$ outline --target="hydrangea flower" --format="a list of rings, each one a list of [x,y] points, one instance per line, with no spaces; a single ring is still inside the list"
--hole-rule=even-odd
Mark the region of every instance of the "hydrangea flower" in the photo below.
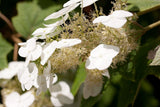
[[[76,3],[81,3],[81,7],[83,8],[88,6],[96,2],[97,1],[99,0],[70,0],[64,4],[63,7],[66,7],[72,5]]]
[[[14,76],[20,71],[23,70],[24,66],[25,63],[21,61],[17,62],[19,61],[11,61],[13,62],[9,62],[8,67],[9,68],[6,68],[0,71],[0,79],[10,79]]]
[[[57,26],[61,25],[68,19],[69,15],[67,13],[62,19],[52,24],[47,25],[45,24],[44,24],[46,28],[39,28],[35,30],[32,34],[34,37],[41,39],[46,39],[48,37],[52,37],[56,35],[56,34],[60,32],[55,32],[55,31],[57,28]],[[53,33],[54,32],[56,33]]]
[[[40,61],[41,65],[44,65],[52,54],[53,54],[57,46],[57,41],[53,41],[52,43],[47,43],[43,48],[41,56],[41,63]]]
[[[57,12],[55,12],[48,16],[43,20],[47,21],[45,20],[55,19],[60,17],[66,14],[67,14],[73,10],[80,5],[78,4],[80,3],[75,3],[71,5],[63,8]]]
[[[108,68],[111,64],[112,63],[112,59],[119,53],[119,47],[114,46],[110,45],[101,44],[99,45],[94,49],[92,50],[88,59],[87,60],[85,65],[87,69],[93,69],[104,70]]]
[[[61,48],[70,47],[81,43],[81,40],[79,39],[63,39],[59,41],[57,45],[57,48]]]
[[[21,84],[21,85],[23,92],[26,88],[26,90],[30,90],[32,86],[38,87],[37,82],[38,73],[38,69],[35,63],[29,63],[28,67],[24,68],[25,69],[19,72],[18,73],[17,77],[18,75],[18,79]]]
[[[94,97],[98,95],[101,91],[103,86],[103,82],[102,75],[107,77],[110,78],[110,76],[108,70],[107,69],[105,70],[101,73],[97,73],[97,75],[92,74],[92,72],[88,72],[84,83],[83,92],[83,96],[86,100],[87,99],[91,96]],[[92,71],[95,72],[99,72],[97,71]]]
[[[50,89],[51,97],[50,98],[52,103],[55,107],[59,107],[64,105],[65,104],[72,104],[74,99],[74,97],[70,91],[70,87],[69,86],[66,82],[62,81],[59,82],[51,87]]]
[[[89,73],[88,73],[84,83],[83,92],[83,96],[86,100],[87,99],[91,96],[94,97],[98,95],[101,91],[103,85],[103,81],[102,78],[97,78],[92,75]]]
[[[93,23],[101,23],[105,25],[106,26],[112,27],[115,28],[121,28],[127,21],[126,17],[134,16],[133,15],[133,14],[127,11],[121,10],[117,10],[115,11],[111,14],[107,16],[100,16],[93,20]]]
[[[41,55],[42,51],[42,49],[41,45],[40,45],[36,43],[36,38],[32,38],[28,40],[26,41],[28,42],[23,43],[19,43],[20,47],[21,46],[18,52],[21,57],[26,57],[25,65],[27,66],[28,65],[30,61],[34,61],[38,59]]]
[[[34,102],[35,98],[32,91],[29,91],[21,95],[17,92],[15,91],[12,92],[8,94],[7,95],[7,91],[4,95],[4,103],[6,107],[30,107],[33,102]]]
[[[58,79],[56,74],[54,74],[50,73],[51,69],[51,65],[49,60],[48,65],[44,70],[42,75],[38,76],[38,88],[36,94],[38,95],[42,92],[48,91],[46,90],[49,89],[51,86],[52,85],[56,82],[57,82]]]

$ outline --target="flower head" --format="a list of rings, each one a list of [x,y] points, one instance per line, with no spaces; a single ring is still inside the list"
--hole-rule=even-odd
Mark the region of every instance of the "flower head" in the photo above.
[[[24,65],[25,63],[21,61],[22,62],[18,61],[20,62],[14,61],[13,61],[9,63],[8,68],[6,68],[0,71],[0,79],[10,79],[14,76],[19,72],[24,69]]]
[[[48,91],[46,90],[49,89],[51,86],[52,85],[56,82],[57,82],[58,79],[56,74],[52,75],[54,74],[50,73],[51,69],[51,65],[49,60],[48,62],[48,65],[44,70],[42,75],[38,76],[38,81],[37,79],[38,83],[38,88],[36,94],[38,95],[42,92]]]
[[[26,41],[28,42],[23,43],[19,43],[20,47],[21,46],[18,52],[21,57],[26,57],[26,62],[25,60],[26,66],[28,65],[30,61],[35,61],[36,60],[41,56],[42,48],[39,44],[36,43],[36,38],[32,38],[28,40]]]
[[[37,87],[37,83],[38,69],[35,63],[31,63],[28,65],[29,66],[23,69],[25,70],[18,72],[18,79],[21,84],[22,89],[24,92],[25,89],[30,90],[32,86],[33,86]]]
[[[93,20],[93,23],[101,23],[105,25],[106,26],[112,27],[115,28],[121,28],[127,21],[126,17],[134,16],[133,15],[133,14],[127,11],[121,10],[117,10],[115,11],[111,14],[107,16],[100,16]]]
[[[50,98],[53,105],[57,107],[57,106],[60,107],[58,106],[63,106],[65,104],[69,104],[73,103],[74,97],[70,91],[70,88],[66,82],[62,81],[59,82],[51,87],[50,89],[51,97]]]
[[[97,1],[99,0],[70,0],[64,4],[63,7],[66,7],[72,5],[76,3],[80,3],[82,8],[86,7],[96,2]]]
[[[85,65],[87,69],[93,69],[104,70],[108,68],[111,64],[112,63],[112,59],[119,53],[119,48],[115,46],[109,45],[102,44],[98,45],[95,49],[92,50],[89,57],[86,62],[86,65]]]
[[[63,8],[57,12],[55,12],[48,16],[43,20],[46,20],[55,19],[60,17],[66,14],[67,14],[73,10],[80,5],[78,4],[80,3],[76,3],[74,4],[73,4],[69,6]]]
[[[34,102],[35,98],[32,92],[33,91],[29,91],[21,95],[17,92],[16,91],[10,92],[12,93],[6,94],[8,93],[3,91],[4,97],[4,102],[6,107],[28,107]]]

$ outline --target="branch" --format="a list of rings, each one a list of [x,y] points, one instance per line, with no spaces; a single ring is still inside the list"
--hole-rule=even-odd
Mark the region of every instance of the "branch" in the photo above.
[[[0,18],[4,20],[13,32],[17,32],[16,31],[13,26],[9,19],[3,14],[0,12]]]
[[[149,25],[145,27],[144,28],[145,32],[150,30],[160,25],[160,20],[156,22]]]

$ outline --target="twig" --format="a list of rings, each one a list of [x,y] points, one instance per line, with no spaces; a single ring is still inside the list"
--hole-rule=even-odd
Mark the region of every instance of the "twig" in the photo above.
[[[0,12],[0,18],[4,20],[13,32],[16,32],[12,24],[8,18],[3,14]]]
[[[160,25],[160,20],[156,22],[145,27],[144,28],[145,32],[154,28]]]
[[[14,47],[13,60],[13,61],[17,61],[18,55],[18,44],[16,43],[15,42]]]

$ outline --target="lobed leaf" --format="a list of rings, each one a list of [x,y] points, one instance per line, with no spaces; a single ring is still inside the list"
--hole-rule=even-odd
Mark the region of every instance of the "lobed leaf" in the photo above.
[[[36,28],[42,27],[44,22],[44,18],[53,12],[57,10],[62,6],[58,5],[55,4],[51,6],[52,7],[42,9],[37,3],[33,2],[21,2],[17,4],[17,7],[18,15],[12,18],[12,21],[14,26],[17,31],[18,32],[25,38],[26,38],[30,37],[33,32]]]
[[[0,53],[1,51],[0,58],[0,69],[2,69],[6,67],[7,67],[7,55],[13,48],[2,36],[0,33],[0,42],[1,40],[0,45]]]

